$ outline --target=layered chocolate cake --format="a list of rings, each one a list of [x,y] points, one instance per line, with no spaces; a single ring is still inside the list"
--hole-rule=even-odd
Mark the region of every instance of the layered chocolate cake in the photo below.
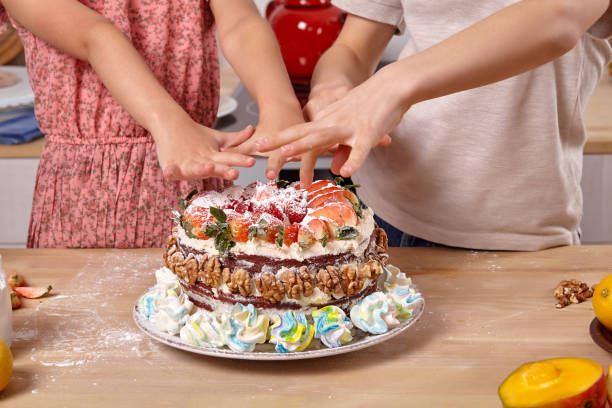
[[[409,279],[394,266],[387,264],[387,237],[383,230],[376,226],[371,209],[363,209],[355,194],[339,182],[318,181],[306,190],[284,183],[254,183],[244,188],[237,186],[218,192],[207,192],[180,200],[181,212],[173,211],[176,223],[164,255],[165,266],[156,272],[157,284],[139,298],[137,309],[139,315],[161,332],[180,337],[183,342],[196,346],[217,348],[226,346],[236,352],[254,352],[257,344],[270,342],[278,353],[305,351],[316,338],[319,346],[340,347],[352,341],[357,333],[382,334],[412,317],[422,298]]]
[[[208,310],[228,310],[238,302],[274,312],[292,310],[307,312],[329,305],[335,305],[348,312],[353,304],[376,290],[378,277],[382,274],[381,263],[386,262],[386,236],[383,230],[375,226],[371,209],[362,209],[356,196],[349,190],[331,181],[318,181],[306,190],[297,189],[294,185],[282,186],[275,183],[254,183],[244,189],[238,186],[229,188],[222,192],[208,192],[190,199],[183,214],[177,217],[177,226],[169,240],[164,260],[167,267],[177,275],[190,300],[198,307]]]

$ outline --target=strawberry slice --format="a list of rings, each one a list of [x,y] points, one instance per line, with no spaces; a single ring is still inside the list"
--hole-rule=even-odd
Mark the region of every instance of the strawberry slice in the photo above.
[[[297,240],[299,246],[303,248],[307,248],[311,246],[314,242],[315,240],[313,234],[313,232],[307,226],[303,225],[300,224]]]
[[[289,246],[294,243],[297,242],[300,228],[300,224],[290,224],[292,225],[285,226],[284,231],[283,243],[288,246]]]
[[[25,280],[22,275],[18,274],[13,274],[9,276],[7,283],[11,288],[24,286],[26,285]]]
[[[234,241],[239,242],[247,242],[249,234],[249,230],[250,222],[245,218],[240,217],[236,218],[230,220],[228,224],[230,232]]]
[[[336,186],[334,182],[329,180],[321,180],[314,182],[311,186],[306,189],[309,195],[320,189],[332,186]]]
[[[290,223],[299,223],[303,220],[307,213],[307,207],[303,206],[303,201],[300,199],[296,199],[285,202],[284,211]]]
[[[319,209],[314,211],[311,215],[314,218],[322,218],[332,221],[339,226],[353,226],[357,225],[357,216],[354,209],[349,204],[332,202]]]
[[[34,299],[39,298],[47,294],[52,290],[52,286],[50,285],[46,287],[14,287],[14,291],[21,296],[28,299]]]
[[[308,204],[308,208],[319,208],[324,206],[325,204],[335,202],[352,204],[345,196],[342,191],[337,190],[333,190],[333,191],[315,196],[312,200],[310,200]]]
[[[329,235],[328,228],[326,222],[320,219],[314,218],[307,223],[307,225],[301,225],[298,234],[297,241],[300,246],[304,248],[310,247],[315,241],[319,241],[324,247],[329,239]]]
[[[344,188],[337,186],[334,185],[330,186],[326,186],[310,193],[309,192],[307,197],[309,202],[311,201],[318,196],[334,192],[341,192],[345,189]]]
[[[190,234],[200,239],[206,240],[211,238],[205,236],[202,227],[209,223],[214,223],[215,221],[214,217],[210,213],[209,208],[199,207],[191,207],[188,212],[183,215],[183,225],[188,235]]]

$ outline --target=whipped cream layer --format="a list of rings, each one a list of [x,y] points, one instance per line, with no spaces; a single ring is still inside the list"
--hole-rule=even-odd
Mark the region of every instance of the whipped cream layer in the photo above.
[[[364,254],[369,245],[371,236],[375,228],[372,209],[368,208],[363,211],[363,216],[356,228],[359,234],[357,238],[344,240],[332,240],[328,241],[325,247],[318,242],[307,248],[300,247],[298,243],[294,243],[290,246],[284,245],[281,246],[261,240],[253,240],[245,242],[237,242],[235,246],[229,251],[232,253],[239,253],[247,255],[256,255],[284,259],[292,259],[300,261],[312,257],[324,255],[332,255],[343,254],[349,252],[358,257]],[[188,237],[183,228],[179,227],[176,235],[180,244],[188,246],[198,251],[205,252],[210,255],[219,255],[219,251],[215,248],[214,239],[209,239],[205,240]]]

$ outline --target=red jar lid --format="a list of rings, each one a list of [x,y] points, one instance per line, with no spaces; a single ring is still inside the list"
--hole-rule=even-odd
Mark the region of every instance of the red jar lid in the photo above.
[[[306,7],[326,7],[331,5],[331,0],[283,0],[279,1],[287,7],[295,8]]]

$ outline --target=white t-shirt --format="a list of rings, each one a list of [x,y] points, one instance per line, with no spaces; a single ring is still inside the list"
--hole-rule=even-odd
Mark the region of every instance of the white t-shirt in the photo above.
[[[392,136],[392,144],[386,148],[375,148],[353,179],[360,185],[359,195],[381,218],[409,234],[446,245],[476,249],[535,250],[556,246],[579,244],[582,203],[581,180],[583,151],[586,135],[582,114],[612,55],[611,45],[605,38],[612,35],[612,24],[605,16],[582,37],[576,47],[558,59],[518,76],[486,86],[419,103],[411,107]],[[424,50],[517,1],[492,0],[474,3],[449,0],[335,0],[334,4],[351,13],[373,20],[395,25],[408,31],[409,39],[400,55],[400,59]]]

